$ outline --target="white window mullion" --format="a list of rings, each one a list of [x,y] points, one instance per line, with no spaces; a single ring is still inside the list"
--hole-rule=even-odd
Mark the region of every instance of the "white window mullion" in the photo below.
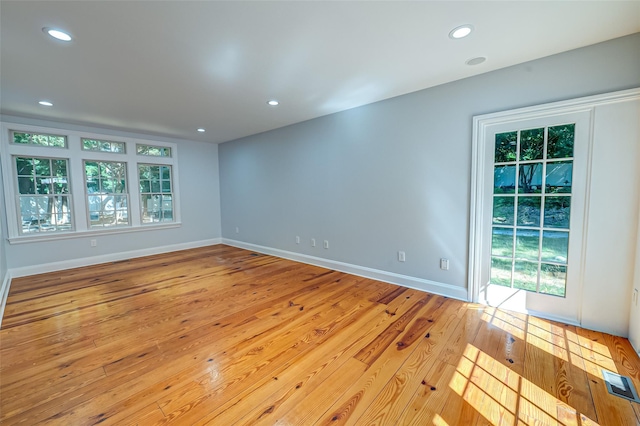
[[[127,157],[127,167],[129,190],[129,201],[131,221],[132,225],[139,226],[142,224],[141,214],[140,185],[139,186],[138,168],[135,153],[135,144],[131,144],[127,148],[127,152],[130,153]]]
[[[79,151],[80,143],[80,138],[76,135],[70,135],[68,139],[69,146],[70,170],[71,190],[73,195],[71,200],[73,207],[73,215],[72,219],[74,223],[77,232],[85,231],[89,229],[86,199],[86,193],[84,179],[83,165],[81,155]]]

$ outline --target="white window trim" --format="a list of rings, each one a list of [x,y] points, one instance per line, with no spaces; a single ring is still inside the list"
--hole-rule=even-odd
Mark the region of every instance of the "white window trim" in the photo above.
[[[114,136],[106,134],[20,124],[9,122],[1,122],[0,155],[4,186],[5,208],[9,244],[15,244],[81,238],[97,235],[105,235],[176,228],[181,226],[179,177],[177,144],[146,139]],[[19,213],[16,205],[17,189],[13,161],[15,155],[55,158],[65,158],[69,160],[69,183],[71,198],[73,231],[41,233],[21,235],[18,226]],[[131,225],[99,229],[90,227],[83,167],[83,160],[127,162],[127,182],[129,194]],[[172,166],[172,179],[174,202],[174,222],[141,223],[140,197],[138,175],[138,163],[165,165]],[[62,135],[67,137],[67,148],[58,148],[18,144],[11,143],[11,131]],[[115,153],[86,150],[82,149],[82,138],[106,140],[125,143],[125,153]],[[137,155],[136,144],[150,145],[171,148],[172,157]]]

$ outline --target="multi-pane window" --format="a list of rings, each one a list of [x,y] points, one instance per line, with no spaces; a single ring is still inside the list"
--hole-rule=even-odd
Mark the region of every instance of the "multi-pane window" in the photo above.
[[[116,153],[124,153],[127,151],[125,150],[126,144],[123,142],[118,142],[102,140],[82,138],[81,140],[82,144],[82,149],[89,151],[109,152]]]
[[[491,283],[524,290],[559,296],[565,296],[572,190],[573,158],[575,123],[556,126],[515,131],[497,134],[495,138],[494,177],[491,260]]]
[[[19,210],[20,214],[20,225],[19,232],[23,234],[57,231],[68,231],[72,229],[68,167],[68,159],[14,156],[15,161]]]
[[[170,222],[174,221],[174,207],[173,203],[174,197],[172,179],[172,167],[168,165],[140,164],[138,166],[140,192],[141,196],[141,215],[143,223],[166,222]]]
[[[67,144],[67,140],[65,136],[46,134],[42,134],[19,132],[14,131],[12,134],[13,138],[12,139],[14,144],[18,144],[42,146],[50,147],[65,148]]]
[[[126,177],[126,162],[90,161],[84,160],[84,166],[90,227],[97,228],[130,224],[128,202],[128,195]]]
[[[26,242],[35,240],[76,238],[84,233],[96,234],[139,230],[141,226],[163,228],[179,226],[178,165],[176,144],[160,141],[114,137],[97,133],[87,134],[81,131],[6,123],[2,122],[1,127],[0,159],[3,178],[8,184],[4,190],[9,242]],[[84,187],[84,194],[78,194]]]
[[[165,157],[171,157],[171,148],[169,147],[154,146],[150,145],[136,144],[136,151],[138,155],[154,156]]]

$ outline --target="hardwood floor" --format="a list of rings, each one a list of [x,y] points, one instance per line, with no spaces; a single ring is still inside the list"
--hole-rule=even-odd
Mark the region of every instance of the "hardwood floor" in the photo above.
[[[182,425],[312,425],[316,424],[387,425],[640,425],[640,405],[608,394],[600,371],[604,368],[631,377],[640,390],[640,361],[626,339],[430,294],[220,245],[13,280],[0,334],[0,420],[7,425],[177,424]]]

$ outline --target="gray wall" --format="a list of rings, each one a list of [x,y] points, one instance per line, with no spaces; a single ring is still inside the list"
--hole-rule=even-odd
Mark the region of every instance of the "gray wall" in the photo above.
[[[640,33],[462,80],[220,145],[220,175],[223,237],[273,248],[320,257],[462,287],[467,286],[468,223],[470,204],[470,180],[472,117],[476,115],[631,88],[640,86]],[[450,258],[450,271],[439,270],[440,257]],[[397,262],[397,250],[406,251],[406,263]],[[309,245],[310,238],[321,240],[316,247]],[[330,241],[330,250],[323,249],[321,241]],[[296,234],[302,238],[301,244],[294,243]]]
[[[218,146],[214,144],[182,140],[175,140],[140,134],[134,134],[102,129],[71,125],[6,116],[0,116],[3,121],[51,127],[61,127],[73,130],[83,130],[95,133],[178,143],[178,168],[182,226],[177,228],[108,235],[90,236],[55,241],[5,245],[8,268],[13,269],[98,256],[106,256],[124,252],[150,249],[167,246],[191,243],[220,237],[220,207],[218,161]],[[93,237],[98,240],[98,246],[90,249],[90,241]],[[3,213],[2,222],[6,220]]]

